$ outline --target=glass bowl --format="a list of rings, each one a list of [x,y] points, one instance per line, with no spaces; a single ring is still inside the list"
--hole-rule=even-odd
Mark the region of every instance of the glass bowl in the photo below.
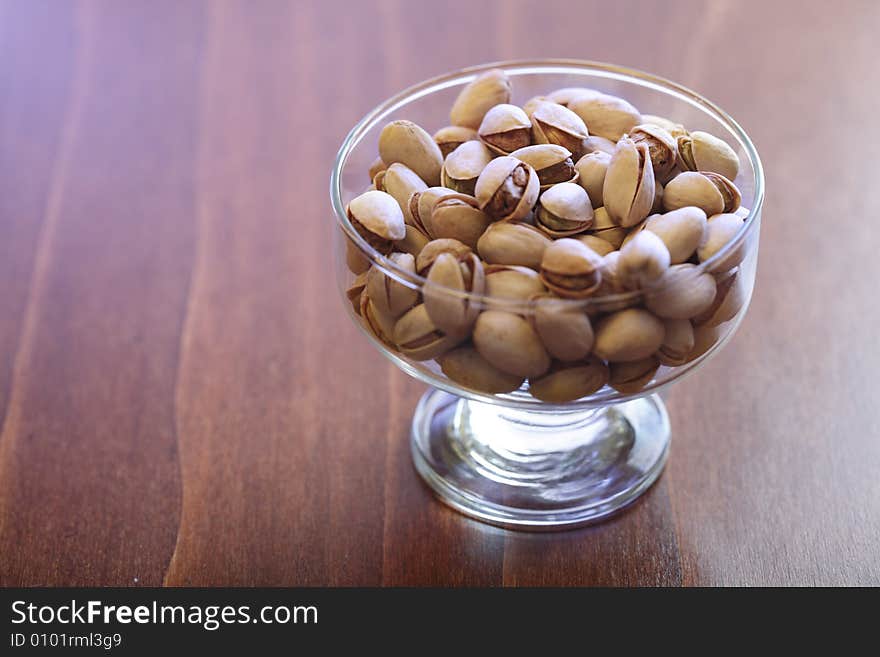
[[[574,527],[601,520],[632,502],[656,480],[667,460],[671,427],[659,391],[700,366],[730,340],[746,312],[754,285],[763,194],[763,173],[756,149],[742,128],[717,105],[680,85],[649,74],[602,63],[568,60],[540,60],[493,63],[448,74],[417,84],[382,103],[357,123],[341,145],[331,176],[331,199],[337,222],[335,249],[339,287],[350,303],[344,305],[367,339],[404,372],[433,387],[422,396],[412,420],[411,448],[416,469],[441,500],[468,516],[503,527],[532,530],[550,530]],[[738,300],[732,310],[694,327],[695,346],[679,366],[663,365],[634,383],[603,386],[578,400],[556,403],[541,401],[530,395],[527,381],[511,393],[491,394],[463,385],[465,377],[448,378],[435,360],[417,360],[436,351],[407,350],[405,354],[364,317],[360,307],[364,278],[356,276],[369,267],[422,302],[425,293],[468,303],[475,311],[502,310],[534,322],[535,302],[517,302],[441,288],[384,257],[362,238],[346,215],[347,203],[370,186],[368,170],[378,154],[378,134],[390,120],[407,119],[433,132],[449,124],[448,112],[461,87],[491,68],[501,68],[510,76],[514,105],[564,87],[586,87],[623,97],[644,113],[666,117],[690,130],[704,130],[729,142],[741,161],[736,183],[742,195],[743,224],[736,237],[710,259],[696,265],[696,274],[710,273],[720,288],[733,281]],[[642,291],[577,300],[560,300],[566,312],[585,314],[594,324],[611,311],[645,304]]]

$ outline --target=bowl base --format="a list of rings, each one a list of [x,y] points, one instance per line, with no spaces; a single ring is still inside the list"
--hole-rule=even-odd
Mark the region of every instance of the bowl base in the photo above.
[[[442,501],[466,515],[491,524],[518,530],[541,531],[568,529],[600,521],[628,505],[651,486],[661,473],[668,453],[670,434],[668,417],[662,400],[656,394],[616,405],[596,409],[561,412],[523,411],[464,399],[433,388],[422,396],[413,418],[411,445],[416,470]]]

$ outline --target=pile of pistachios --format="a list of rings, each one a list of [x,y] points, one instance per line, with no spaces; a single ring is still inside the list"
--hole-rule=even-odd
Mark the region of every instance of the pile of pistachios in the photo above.
[[[381,129],[378,158],[369,169],[370,189],[350,201],[346,211],[353,227],[384,259],[375,264],[349,240],[346,261],[355,278],[347,293],[355,312],[379,341],[413,361],[436,360],[445,375],[463,387],[491,394],[509,393],[524,386],[539,400],[560,403],[586,397],[607,385],[624,394],[638,392],[652,380],[660,366],[680,366],[704,354],[720,337],[719,325],[732,319],[746,302],[747,289],[738,275],[745,248],[741,244],[709,268],[702,266],[739,233],[747,214],[734,181],[740,168],[737,154],[725,141],[658,116],[644,115],[626,100],[588,88],[565,88],[527,101],[522,107],[511,104],[511,81],[503,70],[490,70],[463,87],[450,111],[450,124],[432,135],[408,120],[394,120]]]

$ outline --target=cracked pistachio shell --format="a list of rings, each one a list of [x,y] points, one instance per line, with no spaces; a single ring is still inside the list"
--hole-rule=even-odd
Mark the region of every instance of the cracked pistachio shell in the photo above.
[[[579,235],[574,238],[576,239],[584,244],[599,255],[604,257],[604,256],[616,250],[614,246],[600,237],[593,235]]]
[[[648,231],[639,231],[632,240],[621,248],[616,272],[618,280],[626,290],[638,290],[648,287],[657,281],[666,272],[670,265],[670,253],[661,239],[653,233]]]
[[[382,313],[397,318],[417,303],[419,291],[391,277],[378,267],[373,266],[366,275],[366,286],[367,292],[375,308]],[[387,258],[401,269],[415,275],[415,260],[412,255],[404,253],[393,253]]]
[[[608,166],[611,160],[611,155],[602,151],[594,151],[581,157],[575,165],[578,176],[577,183],[587,191],[592,207],[600,207],[604,206],[603,193],[603,188]]]
[[[370,179],[372,182],[380,172],[387,170],[387,166],[380,157],[376,157],[371,164],[368,171]]]
[[[401,252],[409,254],[416,258],[424,247],[431,240],[422,231],[414,226],[407,224],[405,227],[405,235],[403,239],[394,241],[394,248]]]
[[[583,153],[583,140],[590,136],[586,126],[579,116],[564,106],[549,101],[538,105],[532,114],[532,134],[534,143],[539,144],[551,143],[561,145],[579,158]]]
[[[356,315],[360,315],[361,311],[361,296],[366,287],[367,273],[369,272],[364,272],[357,275],[355,278],[347,288],[346,292],[346,296],[352,306],[353,310]]]
[[[391,195],[381,191],[374,190],[366,192],[351,200],[347,209],[348,216],[353,226],[358,232],[371,246],[384,255],[390,253],[394,240],[402,239],[405,235],[405,225],[403,213],[396,200]]]
[[[465,142],[479,139],[476,129],[459,126],[447,126],[434,133],[433,138],[440,149],[442,156],[445,158],[460,145]]]
[[[663,322],[650,312],[640,308],[629,308],[612,313],[602,318],[595,327],[595,338],[593,350],[596,356],[611,362],[629,362],[641,360],[654,354],[663,342],[665,331]]]
[[[409,215],[412,219],[411,223],[427,235],[432,236],[430,221],[433,210],[436,203],[448,196],[452,196],[461,194],[452,189],[445,187],[436,186],[414,194],[410,197],[409,204],[410,211]]]
[[[479,207],[495,221],[507,221],[523,219],[528,216],[538,199],[540,184],[536,173],[532,167],[518,159],[508,156],[503,156],[494,159],[484,168],[477,180],[474,194],[478,201]]]
[[[476,182],[480,174],[492,159],[492,154],[485,144],[479,141],[468,141],[461,145],[445,159],[441,176],[441,181],[443,186],[465,194],[473,195]]]
[[[456,346],[462,341],[461,337],[444,334],[432,321],[424,304],[419,304],[400,317],[394,325],[393,334],[394,343],[402,354],[414,360],[421,361],[434,359]]]
[[[591,227],[593,220],[593,211],[587,191],[575,183],[566,182],[552,186],[543,193],[539,199],[535,214],[535,225],[553,238],[564,237],[583,232]]]
[[[604,206],[614,222],[622,227],[631,227],[646,218],[652,206],[655,193],[655,182],[647,145],[643,143],[636,144],[630,137],[624,136],[618,142],[615,152],[608,165],[603,186],[603,194]]]
[[[453,238],[465,244],[475,250],[480,237],[491,223],[487,215],[477,207],[477,203],[473,196],[462,195],[446,196],[434,205],[430,222],[433,233],[438,239],[445,238]]]
[[[547,373],[539,378],[529,378],[529,393],[537,399],[550,403],[563,403],[576,400],[592,394],[600,389],[608,382],[609,374],[608,367],[599,359],[592,357],[584,361],[572,364],[555,363]]]
[[[593,347],[594,335],[590,320],[583,309],[572,308],[571,304],[548,295],[536,295],[533,299],[535,303],[532,322],[547,351],[553,358],[566,362],[576,361],[587,357]]]
[[[576,182],[578,175],[571,158],[571,152],[561,146],[554,144],[538,144],[524,147],[511,152],[510,156],[518,159],[533,167],[538,177],[541,190],[548,189],[552,185],[565,182]]]
[[[596,135],[613,141],[617,141],[635,126],[642,122],[641,116],[637,109],[624,99],[609,94],[600,93],[591,95],[586,95],[573,99],[569,104],[569,108],[583,120],[592,135]]]
[[[700,262],[704,262],[710,259],[737,236],[744,224],[743,219],[735,214],[725,213],[712,216],[707,220],[705,238],[703,242],[697,249],[697,256]],[[712,271],[724,271],[734,268],[742,262],[746,254],[746,246],[745,241],[727,254],[717,263],[713,263]]]
[[[540,266],[541,279],[547,288],[559,296],[566,298],[581,299],[592,295],[600,287],[602,257],[578,240],[565,238],[554,241],[545,249]]]
[[[629,134],[635,143],[645,143],[648,147],[653,170],[656,177],[663,177],[676,165],[677,151],[677,143],[675,138],[664,128],[651,124],[641,124],[632,129]]]
[[[723,334],[720,328],[716,326],[704,326],[694,327],[694,345],[693,350],[689,353],[685,362],[689,363],[701,357],[713,347],[719,341]]]
[[[645,291],[645,306],[659,317],[666,319],[688,319],[696,316],[708,309],[714,300],[717,285],[711,274],[702,272],[693,264],[686,263],[671,266],[650,290]]]
[[[483,73],[462,88],[453,104],[450,113],[450,121],[452,125],[468,127],[476,130],[480,125],[484,116],[489,109],[496,105],[510,102],[511,92],[511,84],[508,74],[500,69],[493,69]]]
[[[648,218],[645,224],[645,230],[652,232],[660,238],[666,246],[669,252],[672,264],[680,264],[688,261],[705,239],[707,227],[707,219],[704,211],[697,207],[689,206],[663,214],[654,215]]]
[[[615,224],[604,207],[594,208],[594,219],[590,234],[609,242],[615,249],[619,249],[629,232],[628,229]]]
[[[694,325],[713,327],[724,323],[734,318],[745,305],[748,297],[748,293],[743,279],[738,272],[734,272],[717,283],[716,295],[711,305],[707,310],[693,318]]]
[[[499,394],[511,392],[518,389],[525,382],[525,377],[509,374],[497,369],[481,356],[473,346],[462,346],[442,355],[437,359],[442,371],[448,378],[464,387],[490,394]]]
[[[401,163],[392,163],[380,176],[381,186],[377,184],[377,188],[393,196],[400,206],[406,223],[413,223],[409,203],[412,193],[421,192],[428,188],[422,179],[413,171]]]
[[[669,181],[664,190],[663,204],[665,209],[669,211],[688,206],[697,206],[710,216],[724,212],[731,212],[739,207],[741,199],[740,193],[732,182],[714,173],[684,171]]]
[[[389,345],[394,345],[393,335],[396,319],[392,316],[377,309],[370,299],[368,294],[365,290],[360,297],[360,315],[366,328],[378,339],[382,342]]]
[[[527,320],[517,314],[496,310],[488,310],[478,316],[473,333],[473,342],[480,355],[494,367],[506,373],[527,378],[540,377],[550,368],[550,359],[539,337]]]
[[[449,290],[482,296],[485,292],[485,280],[483,266],[478,257],[472,253],[458,258],[449,253],[441,253],[436,259],[427,276],[428,282],[422,290],[425,308],[434,323],[440,330],[449,335],[465,335],[469,333],[481,309],[479,305],[469,298],[451,294]]]
[[[509,104],[500,104],[491,108],[485,115],[478,130],[479,139],[495,153],[502,155],[508,154],[513,151],[531,144],[531,121],[524,111],[518,106]]]
[[[739,159],[735,151],[723,140],[708,133],[700,131],[695,131],[691,133],[678,136],[677,141],[679,154],[678,161],[679,166],[684,170],[713,172],[721,175],[730,180],[735,180],[739,170]]]
[[[450,253],[458,259],[472,253],[472,249],[463,243],[456,239],[450,238],[440,238],[428,242],[422,249],[416,258],[416,270],[419,275],[423,276],[427,276],[428,272],[439,255],[443,253]]]
[[[378,143],[380,157],[385,162],[389,164],[396,162],[402,163],[411,169],[428,185],[438,185],[440,181],[440,174],[443,162],[443,157],[438,146],[431,136],[421,127],[410,121],[404,120],[396,120],[387,124],[380,133]]]
[[[687,132],[683,125],[672,121],[669,119],[655,115],[642,114],[642,124],[650,124],[658,126],[669,132],[672,137],[677,139],[680,135],[687,134]]]
[[[545,293],[546,289],[537,272],[527,267],[506,265],[488,265],[485,269],[486,295],[494,299],[518,302],[526,302],[536,295]],[[503,309],[506,304],[489,301],[488,306],[495,309]]]
[[[623,394],[634,394],[642,390],[653,378],[660,365],[659,359],[653,355],[646,358],[629,362],[614,362],[609,365],[609,386]]]
[[[672,366],[678,366],[684,364],[687,360],[694,347],[694,330],[690,320],[684,319],[664,319],[665,334],[663,342],[657,353],[657,357],[663,365]]]
[[[510,265],[519,265],[535,269],[539,268],[545,249],[553,242],[539,230],[530,224],[518,222],[497,222],[490,225],[478,241],[477,250],[483,260],[489,264]]]

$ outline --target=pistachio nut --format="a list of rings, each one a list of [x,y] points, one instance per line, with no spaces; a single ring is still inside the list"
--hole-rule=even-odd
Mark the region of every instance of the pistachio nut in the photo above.
[[[618,225],[613,221],[607,211],[604,207],[598,207],[594,209],[594,214],[593,225],[589,233],[608,242],[616,249],[620,248],[629,231],[625,228]]]
[[[535,269],[539,269],[545,249],[553,242],[543,233],[530,224],[518,222],[498,222],[490,225],[478,241],[477,250],[484,261],[491,264],[512,265],[519,265]]]
[[[346,296],[352,306],[353,310],[356,315],[360,315],[361,309],[361,294],[365,291],[368,272],[364,272],[357,275],[346,290]]]
[[[576,239],[584,244],[599,255],[603,257],[616,250],[613,245],[600,237],[593,235],[580,235],[574,238]]]
[[[739,169],[739,159],[735,151],[723,140],[706,132],[696,131],[689,134],[685,133],[677,137],[677,142],[679,154],[678,163],[683,170],[713,172],[719,174],[732,181],[736,179]]]
[[[477,207],[477,203],[475,197],[463,195],[447,195],[434,205],[430,222],[432,232],[436,238],[454,238],[465,244],[475,250],[479,238],[491,223],[487,215]]]
[[[655,115],[642,114],[642,124],[650,124],[658,126],[669,132],[672,137],[677,139],[680,136],[688,133],[682,124],[674,122],[666,118]]]
[[[638,110],[626,100],[612,95],[601,93],[578,96],[571,100],[568,105],[570,109],[580,117],[586,125],[592,135],[597,135],[616,142],[635,126],[642,122],[641,116]]]
[[[386,170],[387,166],[380,157],[376,157],[371,164],[369,168],[369,177],[372,182],[378,174],[382,171]]]
[[[461,386],[482,392],[492,394],[508,393],[516,390],[525,382],[525,377],[509,374],[497,369],[484,359],[473,346],[465,345],[454,349],[442,355],[437,359],[443,373],[450,379]]]
[[[574,183],[566,182],[551,186],[540,196],[535,214],[535,225],[553,238],[568,236],[583,232],[591,227],[593,220],[593,211],[588,194],[584,188]]]
[[[694,325],[711,327],[720,325],[734,318],[745,305],[748,299],[748,291],[738,271],[717,282],[716,296],[707,310],[693,318]]]
[[[385,256],[390,253],[393,247],[393,241],[401,239],[405,236],[405,227],[403,212],[393,196],[381,191],[375,190],[366,192],[351,200],[347,208],[347,215],[352,225],[368,244]]]
[[[706,235],[707,227],[707,220],[705,212],[696,206],[688,206],[663,214],[652,215],[648,218],[645,225],[645,229],[657,235],[666,246],[669,252],[672,264],[680,264],[688,261],[697,249],[702,245]]]
[[[518,159],[508,156],[502,156],[493,160],[483,169],[475,185],[475,194],[480,208],[495,221],[519,220],[528,216],[538,199],[540,184],[536,173],[532,167]]]
[[[694,345],[693,350],[689,353],[685,362],[688,363],[700,358],[716,345],[721,338],[723,333],[719,327],[703,325],[694,328]]]
[[[443,162],[443,156],[438,146],[431,136],[422,128],[411,121],[403,120],[396,120],[387,124],[379,134],[378,146],[381,159],[389,165],[395,162],[404,164],[417,174],[427,185],[438,185],[440,181],[440,174]]]
[[[418,302],[419,290],[398,280],[376,266],[373,266],[366,275],[366,286],[367,292],[375,308],[383,314],[396,318],[414,306]],[[394,265],[408,273],[415,274],[415,259],[412,255],[404,253],[392,253],[388,258]]]
[[[625,362],[614,362],[609,365],[609,386],[623,394],[634,394],[640,392],[653,378],[660,365],[660,361],[655,355],[635,361]]]
[[[394,248],[404,253],[407,253],[417,258],[419,254],[424,247],[430,240],[428,236],[419,229],[414,226],[407,224],[405,227],[405,235],[403,239],[394,241]]]
[[[396,321],[395,317],[382,312],[377,309],[370,299],[368,293],[365,291],[360,294],[360,315],[367,330],[383,343],[394,346],[393,333]]]
[[[377,189],[387,192],[398,202],[404,215],[405,222],[409,224],[413,223],[409,202],[413,193],[426,191],[427,185],[411,169],[400,163],[393,163],[384,171],[377,175],[377,180],[381,183],[376,185]]]
[[[486,146],[494,152],[500,155],[506,155],[518,149],[530,145],[532,123],[524,111],[518,106],[504,103],[494,106],[485,115],[478,130],[479,137]]]
[[[618,142],[615,152],[608,165],[603,187],[604,206],[614,222],[622,227],[631,227],[646,218],[653,203],[655,192],[655,184],[653,170],[647,144],[643,142],[638,144],[625,135]]]
[[[584,361],[573,364],[555,363],[546,374],[538,378],[529,378],[529,391],[532,396],[542,401],[550,403],[563,403],[576,400],[592,394],[600,389],[608,382],[609,374],[608,367],[599,359],[592,357]]]
[[[636,143],[645,143],[648,147],[650,157],[655,176],[660,177],[664,176],[676,165],[677,151],[677,142],[668,131],[661,127],[651,124],[642,124],[633,128],[629,133],[630,138]]]
[[[509,300],[515,302],[525,302],[537,295],[545,293],[546,289],[537,272],[527,267],[510,265],[487,265],[485,269],[486,295],[493,300],[488,302],[488,306],[494,309],[503,309],[507,304],[495,302],[494,300]]]
[[[599,288],[602,278],[601,271],[602,257],[578,240],[566,238],[555,241],[545,249],[540,266],[541,281],[553,292],[561,297],[578,299],[590,296]]]
[[[586,126],[579,116],[564,106],[549,101],[538,105],[532,114],[532,131],[534,143],[539,144],[557,144],[563,146],[578,158],[583,154],[583,140],[587,138],[589,134]]]
[[[581,157],[575,165],[578,176],[577,182],[585,189],[594,208],[604,206],[603,193],[603,188],[608,166],[611,160],[611,155],[602,151],[593,151]]]
[[[472,252],[471,248],[456,239],[450,238],[440,238],[428,242],[421,250],[416,258],[416,270],[419,275],[426,276],[439,255],[443,253],[450,253],[457,258],[465,256]]]
[[[445,158],[460,145],[465,142],[479,139],[476,129],[460,126],[447,126],[434,133],[433,140],[437,143],[443,157]]]
[[[510,102],[511,90],[510,79],[506,72],[500,69],[493,69],[483,73],[462,88],[453,104],[450,114],[451,125],[467,127],[476,130],[480,125],[485,114],[495,105]]]
[[[673,366],[678,366],[685,363],[694,346],[694,332],[692,322],[686,319],[664,319],[665,334],[663,342],[658,351],[657,355],[662,365]]]
[[[646,290],[645,301],[646,307],[660,317],[666,319],[688,319],[698,315],[710,307],[715,296],[716,284],[711,274],[703,272],[693,264],[685,263],[671,266],[650,290]]]
[[[621,249],[616,271],[618,280],[623,287],[628,290],[639,290],[650,286],[660,278],[667,270],[670,264],[670,253],[661,239],[654,233],[644,230],[637,233],[630,242],[624,245]]]
[[[741,196],[738,190],[732,182],[716,173],[687,171],[681,173],[674,178],[665,186],[663,202],[664,208],[668,211],[688,206],[695,206],[700,208],[709,216],[725,212],[731,212],[738,207],[741,200]]]
[[[530,165],[537,174],[541,190],[545,190],[552,185],[564,182],[576,182],[578,175],[571,158],[571,153],[564,147],[554,144],[538,144],[524,147],[511,152],[510,155]]]
[[[430,270],[439,255],[446,253],[452,254],[455,258],[461,258],[473,252],[469,247],[458,240],[453,238],[439,238],[430,241],[424,246],[416,258],[416,271],[421,276],[427,277]]]
[[[603,152],[609,155],[613,155],[617,143],[609,139],[595,135],[591,135],[582,141],[582,150],[583,154],[586,154],[594,152]]]
[[[586,358],[593,346],[594,336],[590,319],[582,309],[572,308],[572,304],[548,295],[537,295],[533,297],[534,312],[531,318],[535,329],[549,354],[560,361],[571,362]]]
[[[697,248],[697,256],[700,262],[705,262],[714,256],[729,243],[735,239],[744,225],[743,219],[735,214],[726,213],[713,215],[707,221],[705,238],[703,243]],[[712,271],[726,271],[740,264],[746,255],[745,244],[744,242],[726,255],[717,263],[713,263]]]
[[[595,339],[592,352],[598,357],[611,362],[628,362],[641,360],[654,354],[663,342],[665,329],[663,322],[650,312],[640,308],[628,308],[608,315],[601,319],[595,327]]]
[[[427,277],[428,281],[422,291],[425,308],[434,323],[440,330],[449,335],[468,335],[481,309],[480,305],[467,296],[451,294],[450,290],[457,292],[482,296],[485,292],[485,280],[482,262],[472,253],[457,257],[450,253],[440,253],[430,269]]]
[[[468,141],[461,145],[446,158],[441,174],[441,182],[443,186],[466,194],[473,195],[476,182],[479,175],[492,159],[492,154],[485,144],[479,141]]]
[[[496,310],[488,310],[481,313],[477,319],[473,333],[473,342],[480,355],[496,368],[510,374],[527,378],[541,377],[549,368],[551,361],[539,337],[527,320],[517,314]]]
[[[403,355],[417,361],[422,361],[434,359],[453,348],[462,342],[462,337],[446,335],[435,325],[430,317],[424,304],[419,304],[408,311],[394,324],[393,335],[393,341]]]

